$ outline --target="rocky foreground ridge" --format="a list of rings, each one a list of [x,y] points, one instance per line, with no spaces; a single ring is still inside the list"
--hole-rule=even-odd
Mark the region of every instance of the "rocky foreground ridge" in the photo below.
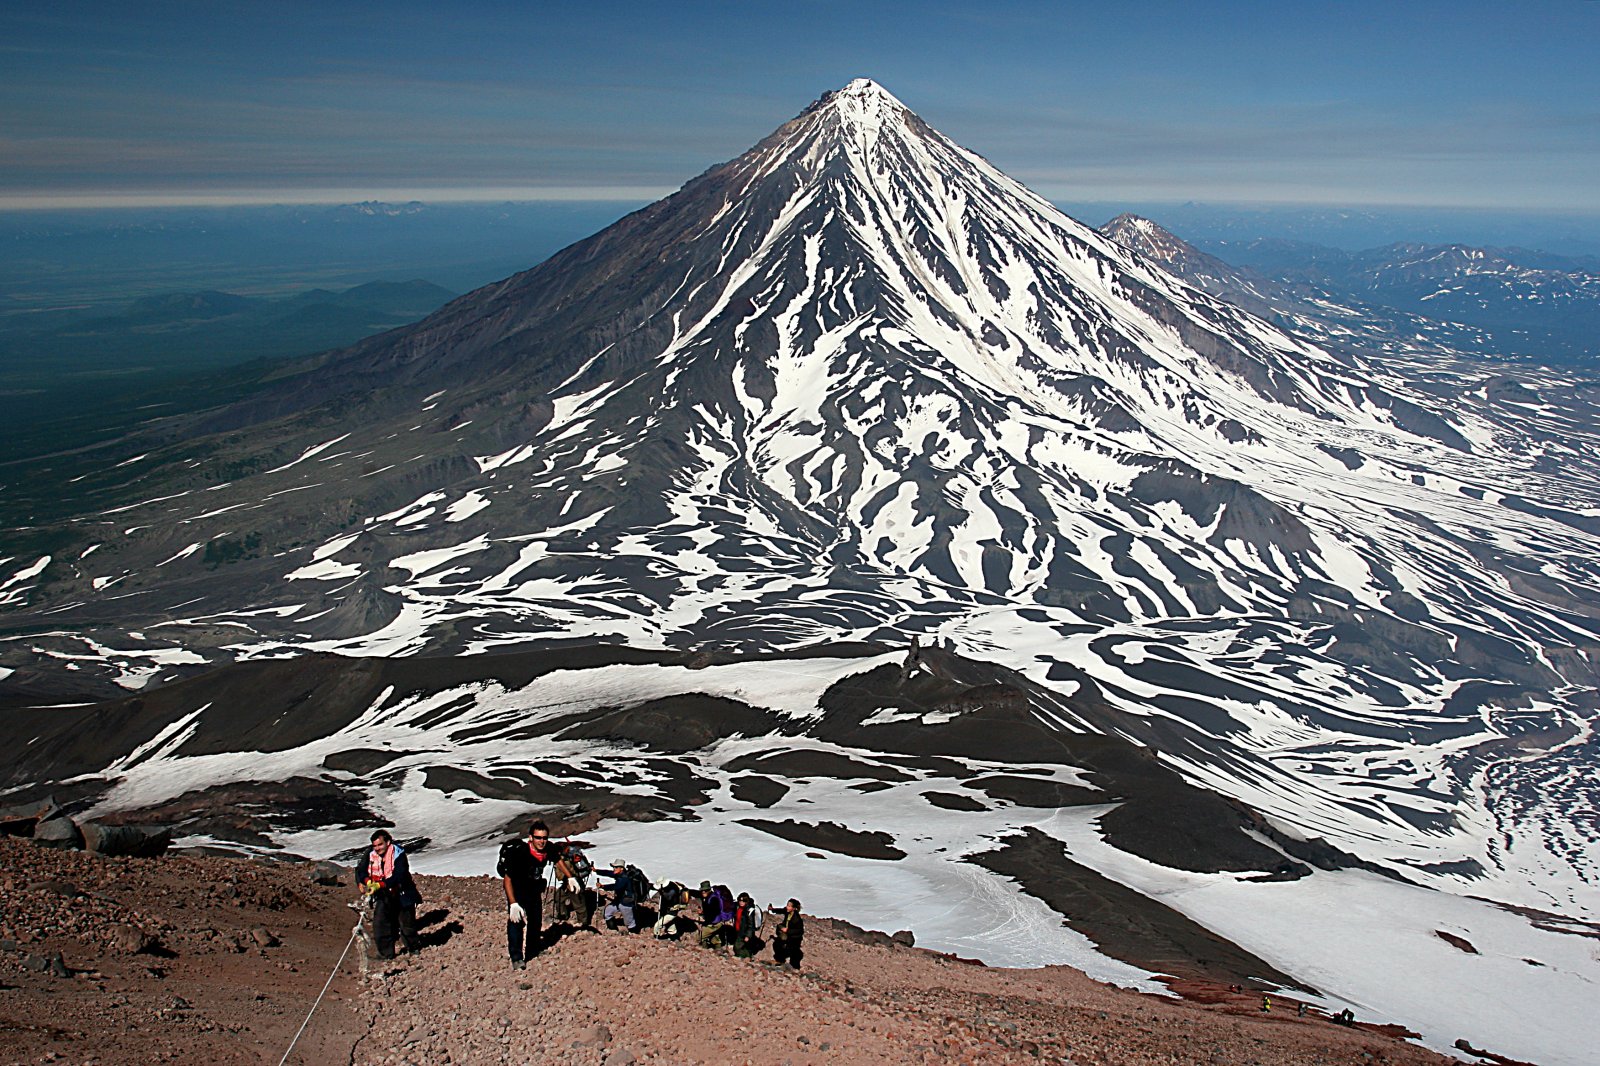
[[[769,1063],[1026,1063],[1437,1064],[1452,1061],[1375,1028],[1341,1028],[1318,1016],[1297,1017],[1293,1001],[1275,997],[1271,1013],[1261,1012],[1261,993],[1190,982],[1174,985],[1181,998],[1157,997],[1101,985],[1066,967],[1011,971],[967,963],[818,918],[809,923],[806,968],[798,974],[644,936],[577,933],[564,937],[524,971],[512,971],[505,960],[497,890],[491,878],[422,878],[425,949],[362,978],[348,955],[288,1061],[308,1063]],[[317,883],[325,866],[187,854],[146,858],[51,850],[26,840],[0,838],[0,1048],[4,1063],[278,1063],[349,940],[351,888]]]

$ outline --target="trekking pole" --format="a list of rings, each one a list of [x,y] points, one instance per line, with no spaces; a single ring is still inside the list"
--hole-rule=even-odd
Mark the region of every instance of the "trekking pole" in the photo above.
[[[351,946],[355,941],[361,930],[359,923],[352,931],[338,960],[302,1024],[289,1045],[280,1061],[279,1066],[284,1066],[295,1045],[303,1034],[311,1018],[330,986]]]

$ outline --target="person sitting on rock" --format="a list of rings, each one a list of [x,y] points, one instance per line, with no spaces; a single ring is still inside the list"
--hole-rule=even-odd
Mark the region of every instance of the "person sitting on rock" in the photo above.
[[[528,960],[536,957],[542,945],[542,895],[545,884],[545,867],[552,857],[548,828],[542,820],[531,822],[527,838],[509,841],[501,847],[496,872],[501,878],[507,906],[507,944],[512,968],[524,969]]]
[[[603,920],[608,928],[614,928],[613,922],[619,920],[627,933],[636,933],[638,929],[635,908],[640,901],[638,888],[624,861],[618,860],[611,863],[611,873],[596,871],[597,881],[603,879],[609,880],[610,884],[601,888],[609,897],[603,912]]]
[[[422,899],[410,872],[408,857],[386,829],[373,831],[370,839],[371,850],[363,855],[356,868],[356,884],[373,900],[372,922],[376,949],[380,958],[394,959],[397,934],[408,953],[420,952],[421,942],[416,923],[416,909]]]
[[[758,935],[762,925],[762,910],[748,893],[739,893],[731,926],[733,949],[734,956],[741,958],[752,958],[758,953],[762,945]]]
[[[708,947],[726,943],[732,939],[732,925],[735,908],[735,902],[729,889],[723,885],[712,886],[709,881],[702,881],[700,887],[701,926],[698,936],[699,946]]]
[[[663,880],[657,883],[655,897],[658,909],[658,918],[653,928],[653,934],[658,939],[676,939],[693,926],[684,913],[690,900],[690,893],[686,886],[676,881]]]
[[[787,963],[793,969],[798,970],[803,956],[802,944],[804,933],[804,926],[800,902],[792,897],[788,901],[772,937],[775,965],[781,966]]]

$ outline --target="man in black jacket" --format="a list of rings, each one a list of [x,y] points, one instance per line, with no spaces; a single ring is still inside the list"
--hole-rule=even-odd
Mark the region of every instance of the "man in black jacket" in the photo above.
[[[363,855],[356,868],[356,883],[373,901],[373,929],[376,949],[381,958],[393,959],[395,941],[398,934],[410,955],[419,952],[421,944],[416,923],[416,908],[421,902],[420,894],[410,872],[408,858],[387,830],[378,829],[371,836],[371,850]]]
[[[545,880],[544,869],[552,857],[548,828],[542,820],[531,822],[527,838],[509,841],[501,847],[496,873],[501,877],[507,904],[507,943],[512,968],[524,969],[527,960],[536,956],[542,945],[542,924],[541,903]]]
[[[803,954],[804,924],[799,900],[790,898],[772,938],[774,953],[774,964],[780,966],[786,963],[795,970],[799,969]]]

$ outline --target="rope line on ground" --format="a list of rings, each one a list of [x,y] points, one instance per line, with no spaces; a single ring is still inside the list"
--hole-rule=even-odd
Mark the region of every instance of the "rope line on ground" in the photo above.
[[[359,923],[354,929],[333,969],[303,1022],[280,1060],[279,1066],[284,1066],[298,1041],[303,1034],[308,1024],[331,984],[351,946],[355,941],[360,931]]]

